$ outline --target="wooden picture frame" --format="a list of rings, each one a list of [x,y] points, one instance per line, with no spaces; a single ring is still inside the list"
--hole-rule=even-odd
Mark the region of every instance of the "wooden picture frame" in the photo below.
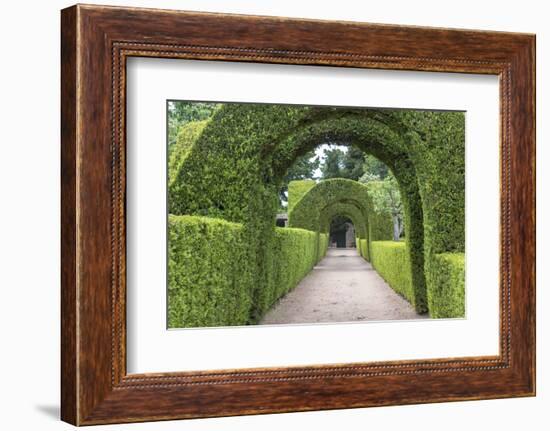
[[[61,149],[62,231],[61,420],[80,425],[407,404],[535,395],[535,35],[494,32],[321,21],[130,8],[76,5],[62,11],[61,41],[62,57],[62,145]],[[125,64],[130,56],[312,65],[324,65],[380,69],[491,74],[500,76],[501,166],[500,355],[492,357],[468,357],[335,365],[127,375],[126,371],[125,272]]]

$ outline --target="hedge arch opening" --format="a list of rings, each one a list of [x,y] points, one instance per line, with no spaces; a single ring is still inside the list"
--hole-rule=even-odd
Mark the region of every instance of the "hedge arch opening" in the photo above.
[[[354,223],[350,218],[342,215],[338,215],[333,217],[331,221],[328,233],[329,237],[329,247],[336,248],[356,248],[356,240]]]
[[[323,143],[335,143],[354,146],[378,158],[388,166],[398,181],[404,206],[407,246],[416,292],[425,292],[414,299],[418,311],[426,311],[440,294],[434,284],[434,257],[441,252],[464,252],[464,119],[451,112],[424,112],[408,110],[401,111],[378,109],[313,107],[285,105],[225,104],[220,107],[210,119],[193,133],[181,133],[185,153],[180,159],[169,185],[169,213],[174,214],[188,214],[220,218],[243,225],[243,233],[250,247],[247,270],[253,273],[251,321],[257,319],[265,310],[266,302],[257,300],[271,284],[272,260],[275,230],[274,220],[277,209],[277,192],[287,170],[297,158]],[[439,171],[441,166],[449,166],[451,172],[443,177]]]

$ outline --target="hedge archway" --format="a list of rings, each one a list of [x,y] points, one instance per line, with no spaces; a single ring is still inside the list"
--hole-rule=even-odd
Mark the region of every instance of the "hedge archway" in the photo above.
[[[330,230],[330,226],[333,219],[338,216],[346,217],[351,220],[355,228],[356,236],[362,238],[366,238],[368,234],[367,231],[368,225],[365,213],[355,202],[344,200],[332,203],[323,208],[320,209],[319,226],[318,230],[324,233],[328,233]],[[289,225],[292,225],[289,219]]]

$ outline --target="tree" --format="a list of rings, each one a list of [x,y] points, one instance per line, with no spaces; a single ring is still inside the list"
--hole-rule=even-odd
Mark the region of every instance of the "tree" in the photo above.
[[[176,141],[180,127],[192,121],[201,121],[211,117],[220,104],[216,103],[202,102],[168,101],[168,141],[169,149]]]
[[[385,164],[375,157],[367,153],[364,157],[363,170],[365,174],[369,173],[378,177],[378,179],[383,180],[388,176],[389,170]]]
[[[315,151],[313,150],[296,159],[293,165],[289,169],[283,180],[283,182],[279,192],[281,206],[284,206],[288,201],[287,195],[289,182],[296,180],[313,179],[316,171],[319,167],[320,163],[319,158],[315,156]]]
[[[403,206],[397,181],[391,172],[388,172],[388,175],[382,180],[372,173],[366,173],[359,181],[369,185],[368,193],[373,202],[374,207],[377,212],[387,212],[391,214],[393,223],[393,240],[398,242],[404,230],[403,217]]]
[[[345,154],[343,160],[343,177],[353,180],[358,181],[360,177],[364,174],[364,167],[363,169],[365,153],[359,149],[355,147],[351,146]]]
[[[325,157],[322,164],[321,169],[323,179],[338,178],[343,178],[355,180],[357,181],[363,174],[364,153],[360,150],[354,147],[350,147],[347,151],[337,147],[335,148],[330,148],[325,151]]]
[[[342,178],[342,171],[344,154],[345,154],[343,150],[339,148],[330,148],[324,151],[324,159],[321,166],[321,173],[322,179],[338,178]]]

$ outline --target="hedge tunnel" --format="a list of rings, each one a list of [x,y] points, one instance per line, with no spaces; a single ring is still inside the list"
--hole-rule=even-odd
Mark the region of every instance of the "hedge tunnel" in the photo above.
[[[320,182],[301,195],[289,213],[289,226],[326,233],[329,229],[331,220],[336,216],[344,216],[350,218],[356,229],[356,233],[360,254],[372,263],[394,290],[401,294],[414,305],[419,312],[425,311],[426,298],[425,283],[423,269],[413,278],[414,271],[419,269],[412,266],[415,244],[399,243],[396,247],[391,244],[393,229],[391,217],[389,213],[375,211],[368,191],[369,187],[358,182],[346,179],[331,179]],[[291,184],[289,186],[289,199],[293,190],[301,190],[298,184]],[[376,243],[377,254],[372,250]],[[406,232],[409,227],[405,226]]]
[[[392,226],[391,217],[388,213],[378,214],[374,209],[371,199],[368,194],[368,187],[356,181],[345,179],[330,179],[320,182],[301,195],[294,206],[289,212],[289,226],[326,233],[329,231],[331,220],[338,215],[348,217],[354,224],[358,238],[367,240],[368,245],[371,241],[384,240],[392,239]],[[292,197],[293,191],[305,188],[300,186],[301,181],[294,181],[289,184],[289,201]],[[302,182],[310,183],[306,179]]]
[[[241,239],[246,245],[241,272],[250,274],[249,291],[250,299],[249,322],[257,321],[270,305],[263,292],[271,290],[275,268],[276,233],[274,221],[278,205],[278,190],[288,169],[298,157],[324,143],[352,145],[378,158],[389,167],[398,181],[404,206],[404,219],[407,230],[407,253],[410,259],[417,296],[414,303],[417,310],[425,311],[438,302],[445,293],[434,284],[437,278],[436,254],[464,252],[464,115],[456,112],[314,107],[286,105],[224,104],[206,121],[199,125],[191,123],[182,129],[178,137],[179,156],[173,151],[170,162],[169,203],[169,214],[203,216],[222,219],[242,225]]]
[[[367,231],[367,224],[366,215],[360,207],[359,207],[353,202],[344,200],[332,203],[323,208],[320,209],[320,215],[319,219],[320,223],[319,228],[319,232],[330,233],[330,226],[333,219],[338,216],[342,216],[350,219],[355,228],[356,236],[362,238],[366,238],[368,234]],[[289,218],[289,225],[292,226],[291,220]]]

